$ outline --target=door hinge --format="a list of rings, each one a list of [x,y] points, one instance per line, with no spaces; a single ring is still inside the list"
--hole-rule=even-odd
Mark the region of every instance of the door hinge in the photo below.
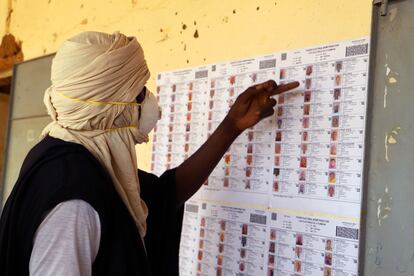
[[[382,16],[386,16],[388,12],[388,4],[389,0],[373,0],[373,5],[381,6],[380,7],[380,15]]]

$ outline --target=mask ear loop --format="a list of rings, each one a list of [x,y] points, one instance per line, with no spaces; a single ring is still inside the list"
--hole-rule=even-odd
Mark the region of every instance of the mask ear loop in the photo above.
[[[139,119],[141,116],[141,108],[142,104],[137,102],[121,102],[113,101],[107,102],[91,100],[84,100],[68,96],[63,93],[56,91],[53,92],[63,97],[74,101],[91,104],[97,104],[124,105],[133,105],[138,106],[139,114]],[[112,131],[116,131],[130,129],[135,129],[138,127],[134,126],[126,126],[122,127],[105,129],[104,131],[110,132]],[[146,87],[145,90],[146,92]]]
[[[120,105],[132,105],[141,106],[141,103],[135,102],[127,102],[111,101],[107,102],[91,100],[84,100],[68,96],[63,93],[56,91],[53,92],[65,98],[75,101],[84,103],[95,104],[101,104]]]

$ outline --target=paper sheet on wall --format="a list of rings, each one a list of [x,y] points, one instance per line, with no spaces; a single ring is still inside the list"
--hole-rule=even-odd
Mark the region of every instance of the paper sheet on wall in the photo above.
[[[175,167],[198,149],[220,123],[239,94],[251,85],[272,79],[279,83],[298,81],[302,84],[296,89],[276,97],[275,115],[261,122],[238,137],[198,193],[186,203],[180,251],[180,275],[268,275],[319,275],[328,276],[332,275],[349,276],[358,274],[358,261],[361,206],[369,56],[369,38],[355,40],[272,54],[158,74],[157,93],[164,116],[155,129],[152,159],[152,171],[159,175],[167,169]]]

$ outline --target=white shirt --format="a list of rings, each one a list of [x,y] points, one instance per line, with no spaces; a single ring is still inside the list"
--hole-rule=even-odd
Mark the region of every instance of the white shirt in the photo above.
[[[72,276],[90,276],[92,272],[92,265],[98,253],[101,233],[99,216],[93,207],[86,202],[81,200],[71,200],[60,203],[50,211],[39,226],[35,234],[33,243],[34,243],[29,265],[29,271],[31,276]]]

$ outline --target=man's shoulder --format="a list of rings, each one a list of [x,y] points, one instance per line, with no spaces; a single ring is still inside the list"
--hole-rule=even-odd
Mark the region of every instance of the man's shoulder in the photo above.
[[[50,167],[51,163],[56,165],[63,162],[68,168],[75,167],[79,169],[85,169],[99,166],[99,162],[94,157],[85,147],[79,144],[68,142],[48,136],[44,137],[37,145],[32,148],[26,157],[22,167],[22,171],[28,170],[40,165],[48,164]]]
[[[81,145],[65,141],[47,136],[34,147],[28,154],[23,164],[19,178],[22,181],[39,182],[43,186],[48,184],[60,186],[65,185],[76,185],[77,182],[80,185],[87,185],[108,179],[107,175],[100,164],[96,159],[86,148]]]

